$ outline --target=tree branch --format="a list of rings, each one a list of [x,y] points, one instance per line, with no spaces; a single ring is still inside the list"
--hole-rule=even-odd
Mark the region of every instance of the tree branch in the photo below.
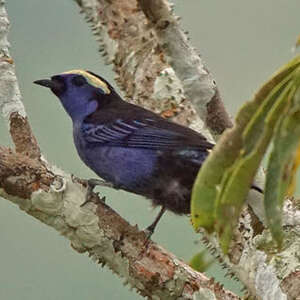
[[[32,158],[36,158],[40,157],[40,151],[35,138],[32,133],[21,98],[21,96],[14,68],[14,63],[9,53],[9,43],[7,38],[7,34],[9,26],[9,22],[4,5],[4,1],[0,0],[0,7],[0,51],[0,110],[8,122],[11,136],[13,140],[18,153],[23,153]]]
[[[139,1],[150,21],[151,26],[135,0],[121,1],[91,0],[77,0],[100,43],[100,50],[107,59],[107,63],[114,63],[114,69],[118,75],[117,81],[121,88],[125,89],[129,100],[163,113],[165,107],[169,107],[167,116],[172,117],[178,122],[195,128],[199,130],[200,126],[192,126],[200,123],[184,95],[195,104],[207,126],[215,136],[221,133],[226,127],[230,127],[230,121],[219,96],[216,86],[210,74],[200,59],[195,53],[177,24],[176,18],[172,16],[166,1],[157,0],[151,1]],[[261,196],[255,192],[250,192],[248,201],[252,206],[245,209],[241,217],[232,246],[230,255],[226,257],[221,256],[253,295],[266,299],[285,299],[286,295],[293,297],[297,292],[286,289],[287,280],[295,287],[298,281],[298,276],[296,264],[295,249],[299,249],[299,242],[297,238],[299,231],[299,213],[296,202],[288,201],[285,207],[285,216],[290,215],[294,221],[289,225],[285,225],[286,234],[291,237],[282,252],[269,253],[269,249],[271,237],[269,231],[262,223],[264,210]],[[210,242],[218,249],[217,238],[210,237]],[[159,93],[157,87],[167,86],[165,93]],[[186,92],[178,97],[178,86]],[[199,91],[199,85],[203,87],[205,91]],[[267,284],[261,278],[268,278]],[[288,217],[283,223],[289,224]],[[185,61],[188,67],[180,63]],[[191,117],[197,121],[191,123]],[[203,93],[204,101],[199,95]],[[171,69],[168,60],[173,67]],[[176,77],[176,73],[181,80]],[[278,264],[279,259],[282,263]]]
[[[225,291],[221,285],[193,270],[183,262],[156,244],[150,241],[149,246],[145,248],[146,236],[144,232],[138,230],[137,226],[132,226],[97,198],[98,204],[89,203],[81,209],[80,204],[84,201],[86,189],[76,181],[73,182],[70,176],[55,168],[46,167],[41,161],[24,156],[2,147],[0,151],[0,196],[9,200],[20,206],[22,210],[46,224],[54,228],[71,241],[71,246],[79,253],[88,252],[93,260],[107,266],[127,283],[142,295],[154,300],[156,296],[160,299],[190,299],[194,295],[214,295],[218,299],[239,299],[229,291]]]
[[[81,183],[57,168],[49,164],[40,158],[40,151],[29,125],[22,102],[13,66],[13,61],[9,54],[7,38],[8,30],[8,20],[4,2],[0,0],[0,55],[1,85],[0,106],[10,125],[10,131],[16,147],[16,153],[8,148],[0,147],[0,196],[16,204],[27,213],[55,229],[71,241],[72,248],[80,253],[87,252],[96,261],[107,266],[114,272],[121,277],[142,295],[152,299],[218,299],[239,299],[233,293],[224,290],[221,285],[193,270],[187,265],[165,250],[151,241],[145,248],[146,235],[135,226],[131,226],[115,212],[107,206],[95,195],[96,204],[90,203],[83,207],[79,207],[85,198],[86,188]]]
[[[70,176],[41,160],[39,148],[32,133],[21,101],[13,66],[13,61],[9,55],[7,38],[8,22],[4,2],[0,0],[0,94],[0,108],[8,120],[17,153],[5,148],[0,148],[0,196],[17,204],[26,212],[57,230],[69,239],[73,248],[79,252],[88,252],[93,259],[107,265],[140,293],[151,298],[175,299],[180,297],[184,299],[198,298],[237,299],[232,293],[226,291],[219,285],[193,270],[160,247],[151,242],[147,250],[144,246],[146,236],[136,228],[131,226],[104,203],[90,204],[83,208],[79,208],[85,196],[85,187],[80,183],[72,180]],[[133,0],[107,2],[103,0],[77,0],[93,28],[94,32],[101,41],[101,49],[108,62],[114,62],[115,70],[119,75],[118,82],[131,100],[155,110],[166,117],[170,117],[183,124],[199,129],[201,125],[195,111],[183,93],[183,85],[167,62],[167,58],[153,29],[149,27],[144,15]],[[259,221],[248,207],[241,217],[230,256],[223,258],[253,294],[261,298],[270,299],[293,299],[299,296],[299,260],[295,257],[299,251],[300,218],[297,201],[291,200],[286,202],[284,209],[284,226],[286,234],[289,238],[282,252],[272,252],[269,232]],[[217,134],[220,129],[213,129]],[[211,95],[217,95],[212,91]]]
[[[183,84],[184,91],[189,100],[193,103],[200,117],[209,129],[213,136],[219,136],[225,129],[233,126],[228,114],[224,106],[218,90],[215,81],[200,57],[196,52],[189,44],[186,36],[180,28],[176,17],[172,13],[167,1],[163,0],[155,0],[151,1],[143,0],[138,0],[139,3],[144,13],[155,31],[158,41],[166,56],[167,61],[174,70],[176,74]]]
[[[138,6],[137,1],[133,0],[127,1],[83,0],[76,0],[81,8],[86,20],[90,25],[93,32],[100,45],[99,50],[106,62],[114,64],[114,70],[117,74],[116,81],[118,85],[123,91],[128,101],[143,106],[177,122],[195,129],[205,134],[208,138],[212,140],[209,133],[196,112],[193,105],[187,98],[183,90],[182,84],[176,75],[172,67],[168,64],[163,50],[161,47],[154,31],[149,25],[145,16]]]

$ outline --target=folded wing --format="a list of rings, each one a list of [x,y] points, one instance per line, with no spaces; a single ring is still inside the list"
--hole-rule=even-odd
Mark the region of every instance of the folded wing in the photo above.
[[[167,121],[163,119],[126,120],[122,119],[116,119],[115,121],[107,124],[99,124],[85,123],[83,127],[83,134],[86,141],[90,143],[95,143],[110,146],[136,148],[141,148],[157,150],[174,150],[185,149],[204,150],[211,149],[214,145],[207,141],[205,137],[198,133],[188,128]]]

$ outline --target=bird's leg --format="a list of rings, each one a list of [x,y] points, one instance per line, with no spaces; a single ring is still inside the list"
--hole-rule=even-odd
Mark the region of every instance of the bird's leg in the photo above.
[[[110,183],[103,180],[97,179],[89,179],[85,182],[87,182],[87,191],[84,203],[83,202],[80,206],[82,207],[89,202],[91,202],[93,197],[93,190],[97,185],[107,187],[114,187],[113,184]],[[99,199],[103,202],[105,202],[105,197],[103,197]]]
[[[158,223],[161,218],[166,210],[166,209],[163,205],[160,211],[156,217],[153,223],[150,225],[144,230],[147,236],[147,240],[149,240],[152,235],[153,234]]]

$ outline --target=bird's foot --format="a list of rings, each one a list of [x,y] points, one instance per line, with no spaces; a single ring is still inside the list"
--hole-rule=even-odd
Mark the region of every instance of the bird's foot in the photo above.
[[[104,197],[99,197],[99,195],[100,194],[92,192],[97,185],[108,187],[110,187],[113,186],[109,183],[105,181],[98,179],[88,179],[90,180],[86,180],[85,182],[87,186],[87,190],[85,200],[80,206],[82,207],[88,203],[91,202],[95,202],[93,203],[99,204],[99,200],[103,203],[105,203],[106,198]],[[95,197],[95,194],[98,196],[98,197]]]
[[[151,240],[150,239],[153,234],[155,230],[155,227],[153,223],[142,231],[145,233],[146,237],[147,240]]]

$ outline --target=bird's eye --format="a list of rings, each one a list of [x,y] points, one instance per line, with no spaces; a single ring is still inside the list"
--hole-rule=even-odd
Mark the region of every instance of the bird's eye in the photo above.
[[[76,86],[79,86],[77,87],[85,85],[87,83],[86,79],[82,76],[77,76],[72,79],[72,83]]]

